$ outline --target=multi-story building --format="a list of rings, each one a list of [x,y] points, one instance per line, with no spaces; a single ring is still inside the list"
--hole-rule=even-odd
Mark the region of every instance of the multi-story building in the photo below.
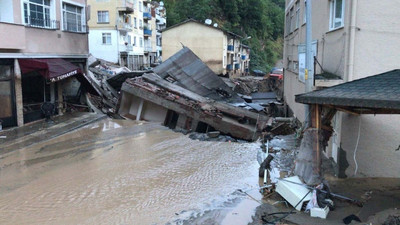
[[[152,2],[148,0],[143,1],[144,7],[143,17],[144,23],[144,52],[145,58],[144,63],[146,67],[152,67],[161,62],[162,47],[161,46],[161,33],[160,31],[166,27],[166,18],[165,20],[166,12],[163,2],[157,3],[159,2]]]
[[[400,36],[397,32],[400,28],[400,5],[395,1],[385,0],[377,2],[372,0],[332,0],[326,1],[312,0],[312,47],[315,58],[315,69],[314,90],[370,76],[399,68],[400,57],[398,53],[400,49]],[[368,115],[356,116],[343,112],[337,112],[333,120],[333,134],[326,150],[326,156],[331,157],[337,163],[339,168],[345,169],[348,163],[350,167],[346,170],[346,175],[353,175],[356,165],[354,160],[357,147],[358,175],[392,177],[398,177],[400,169],[400,154],[393,150],[399,147],[400,117],[395,115]],[[295,115],[300,121],[304,121],[306,115],[304,105],[295,102],[295,95],[305,93],[305,39],[306,27],[305,12],[306,0],[286,0],[286,22],[284,44],[284,94],[286,102]]]
[[[157,5],[156,1],[154,4],[155,4],[156,22],[156,37],[155,35],[156,41],[156,62],[162,62],[162,36],[161,31],[166,28],[166,10],[164,6],[164,4],[162,1]]]
[[[144,26],[143,17],[143,2],[136,0],[112,0],[106,1],[88,0],[88,4],[90,5],[92,18],[89,21],[90,32],[89,33],[89,49],[91,54],[98,58],[106,60],[134,70],[142,69],[143,65],[144,46],[143,31]]]
[[[65,87],[78,82],[75,78],[84,79],[82,75],[86,70],[86,65],[88,54],[88,38],[86,27],[86,0],[0,0],[0,120],[4,126],[15,126],[43,118],[41,107],[45,102],[50,104],[57,111],[63,107],[63,102],[66,92]]]
[[[241,65],[249,65],[249,51],[242,49],[249,49],[245,46],[241,45],[242,37],[233,33],[217,27],[218,24],[210,25],[191,19],[190,19],[163,30],[162,43],[163,47],[163,60],[167,59],[173,55],[185,46],[189,48],[218,75],[228,75],[231,77],[236,77],[244,75],[249,68]],[[241,57],[245,54],[245,57]]]

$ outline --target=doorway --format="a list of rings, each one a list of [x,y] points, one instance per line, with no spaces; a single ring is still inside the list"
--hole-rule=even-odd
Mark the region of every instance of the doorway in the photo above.
[[[16,110],[15,99],[14,82],[13,77],[13,65],[2,65],[0,62],[0,117],[0,121],[3,127],[11,127],[17,125]],[[12,60],[9,62],[12,63]]]

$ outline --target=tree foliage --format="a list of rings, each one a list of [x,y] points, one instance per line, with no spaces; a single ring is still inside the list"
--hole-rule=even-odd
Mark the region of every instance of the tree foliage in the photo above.
[[[252,38],[244,41],[244,43],[249,45],[251,49],[251,59],[250,63],[251,69],[260,69],[266,71],[273,67],[276,61],[282,57],[283,45],[284,17],[284,12],[285,0],[193,0],[166,0],[164,1],[167,12],[167,27],[191,18],[202,21],[208,18],[216,22],[225,29],[226,29],[245,37],[251,36]]]

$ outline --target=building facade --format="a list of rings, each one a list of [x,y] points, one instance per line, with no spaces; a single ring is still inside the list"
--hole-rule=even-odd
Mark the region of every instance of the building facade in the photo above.
[[[41,108],[44,103],[50,103],[56,112],[63,108],[63,101],[68,94],[65,88],[79,82],[74,78],[85,73],[88,54],[88,38],[86,22],[86,0],[0,0],[0,111],[0,119],[4,127],[15,126],[43,118]]]
[[[202,23],[195,20],[190,19],[170,27],[162,31],[163,60],[166,60],[180,50],[185,46],[189,48],[213,70],[213,72],[219,75],[228,75],[231,77],[237,77],[245,75],[249,68],[242,65],[249,65],[250,58],[249,55],[249,48],[240,44],[243,38],[236,34],[224,30],[220,28]]]
[[[105,1],[89,0],[92,18],[89,21],[90,32],[89,33],[89,45],[90,53],[96,57],[102,59],[127,67],[132,70],[141,70],[151,66],[154,62],[158,61],[156,43],[156,13],[159,8],[164,8],[162,2],[159,3],[148,0],[109,0]],[[162,17],[165,19],[165,15]]]
[[[103,1],[89,0],[88,3],[90,5],[91,13],[91,17],[88,23],[90,28],[89,37],[89,49],[91,54],[96,57],[113,63],[117,63],[122,66],[125,66],[131,69],[138,69],[143,66],[144,45],[143,36],[143,5],[142,1],[134,0],[113,0]]]
[[[332,0],[326,1],[312,0],[312,47],[315,58],[314,81],[314,90],[370,76],[399,68],[400,56],[396,53],[400,50],[400,46],[394,43],[400,43],[400,36],[398,32],[400,25],[400,16],[397,12],[400,8],[399,2],[387,0],[377,2],[370,0]],[[400,116],[396,115],[367,115],[357,116],[342,112],[337,112],[332,122],[334,131],[325,153],[327,157],[332,157],[341,169],[345,169],[347,176],[354,175],[356,164],[359,170],[356,176],[398,177],[400,169],[400,153],[394,150],[399,146]],[[306,118],[304,105],[295,102],[295,95],[305,93],[305,41],[306,25],[305,14],[306,0],[286,0],[286,10],[284,48],[284,91],[285,100],[295,116],[302,122]]]
[[[149,0],[143,1],[145,10],[143,14],[144,22],[144,48],[145,61],[144,63],[147,68],[153,67],[157,65],[162,62],[161,32],[160,31],[166,27],[166,10],[163,2],[157,3],[159,2],[152,2]]]

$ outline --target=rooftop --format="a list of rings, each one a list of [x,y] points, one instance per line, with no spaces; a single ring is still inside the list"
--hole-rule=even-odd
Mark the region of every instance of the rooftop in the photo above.
[[[296,102],[307,104],[316,104],[348,110],[357,113],[368,113],[373,114],[386,113],[400,113],[400,70],[397,69],[380,74],[345,83],[324,89],[298,95],[295,98]]]

